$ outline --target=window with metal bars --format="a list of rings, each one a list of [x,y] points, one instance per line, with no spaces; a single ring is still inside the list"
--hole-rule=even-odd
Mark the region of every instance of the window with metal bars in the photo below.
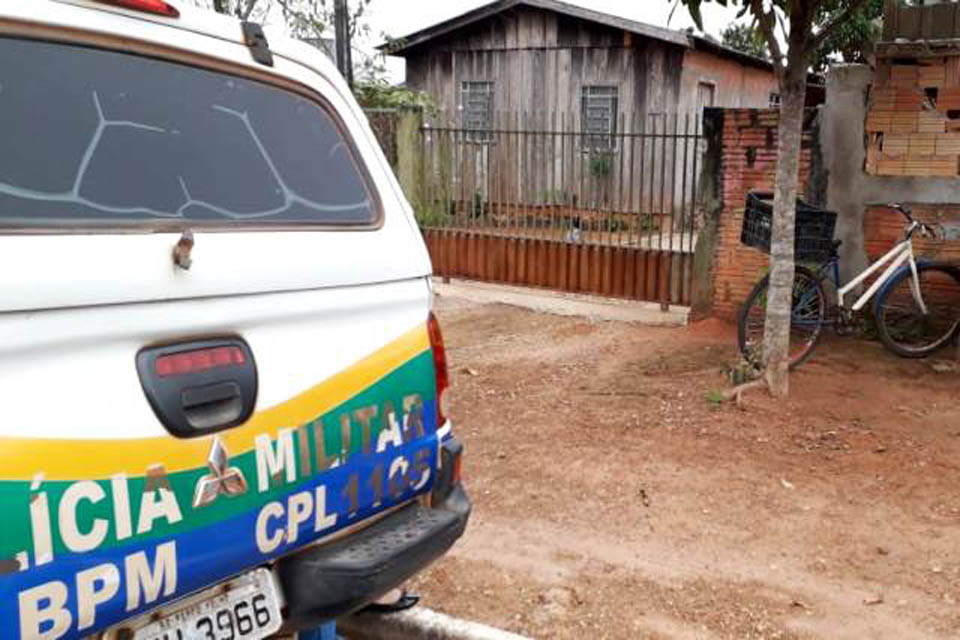
[[[478,143],[488,143],[493,141],[493,123],[494,83],[489,81],[463,81],[461,85],[461,100],[460,105],[462,117],[462,126],[465,131],[466,141]]]
[[[618,86],[597,86],[583,86],[581,96],[581,117],[582,145],[585,150],[611,151],[616,149],[617,120],[618,104]]]

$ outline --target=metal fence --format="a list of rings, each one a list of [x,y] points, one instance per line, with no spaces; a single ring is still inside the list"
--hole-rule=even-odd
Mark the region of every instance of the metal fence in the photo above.
[[[610,116],[601,130],[592,118],[590,130],[583,129],[578,114],[537,112],[495,113],[488,128],[463,128],[456,117],[440,115],[425,120],[420,139],[424,176],[418,207],[419,223],[428,230],[453,230],[506,238],[549,241],[575,246],[623,248],[673,254],[677,259],[667,260],[669,273],[656,275],[668,290],[612,294],[671,302],[686,301],[698,223],[695,204],[701,152],[699,119],[692,115]],[[631,287],[628,273],[610,273],[609,281],[624,281],[623,292]],[[582,290],[581,286],[560,288]]]

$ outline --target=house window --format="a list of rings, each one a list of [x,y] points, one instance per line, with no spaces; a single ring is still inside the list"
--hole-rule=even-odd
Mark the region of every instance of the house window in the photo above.
[[[493,124],[494,82],[485,82],[466,81],[461,83],[461,101],[462,125],[465,130],[466,140],[470,142],[486,143],[493,141]]]
[[[776,92],[771,92],[769,95],[769,108],[780,108],[781,104],[781,94]]]
[[[697,109],[698,113],[702,113],[705,108],[714,106],[715,102],[716,85],[709,82],[698,82]]]
[[[582,90],[581,103],[581,125],[583,136],[583,148],[589,150],[614,150],[616,146],[618,99],[618,86],[584,86]]]

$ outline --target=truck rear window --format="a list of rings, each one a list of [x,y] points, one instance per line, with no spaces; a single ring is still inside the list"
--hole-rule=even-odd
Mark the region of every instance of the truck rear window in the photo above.
[[[212,226],[242,222],[269,225],[334,224],[359,225],[375,223],[378,213],[367,182],[336,122],[320,104],[290,91],[254,80],[155,59],[98,49],[0,37],[0,227],[125,226],[184,220]]]

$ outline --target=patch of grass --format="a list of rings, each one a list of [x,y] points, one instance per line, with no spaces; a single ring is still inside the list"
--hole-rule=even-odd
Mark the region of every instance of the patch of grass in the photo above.
[[[445,226],[450,220],[451,216],[441,208],[434,205],[427,204],[416,208],[415,213],[416,220],[421,228],[433,228]]]
[[[710,405],[717,406],[724,404],[727,401],[723,392],[719,390],[712,390],[706,394],[706,400]]]

